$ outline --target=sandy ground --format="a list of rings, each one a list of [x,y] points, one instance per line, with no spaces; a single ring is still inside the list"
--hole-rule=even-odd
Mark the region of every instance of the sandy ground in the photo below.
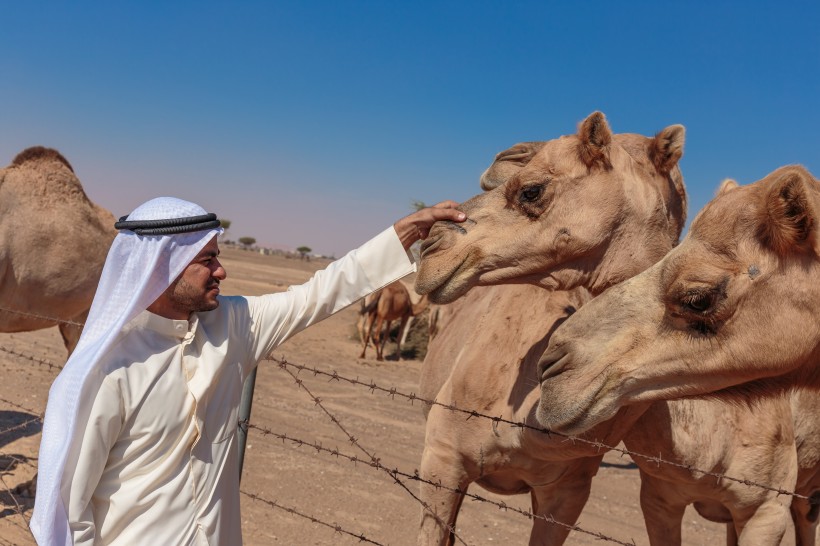
[[[360,544],[359,534],[378,544],[414,545],[421,508],[412,495],[400,487],[385,472],[266,434],[267,430],[362,458],[366,458],[288,373],[272,362],[261,363],[250,422],[257,427],[250,430],[241,486],[244,541],[250,545],[287,544]],[[0,544],[34,544],[26,525],[34,501],[8,491],[34,474],[40,435],[39,423],[30,421],[44,410],[48,388],[57,371],[27,357],[62,364],[66,355],[56,328],[23,334],[0,334],[0,455],[0,510]],[[411,474],[419,467],[424,437],[424,420],[419,404],[303,372],[304,383],[366,450],[376,455],[384,466]],[[409,394],[417,390],[421,360],[360,360],[354,326],[358,310],[354,306],[292,338],[273,354],[293,363],[319,368]],[[628,543],[648,544],[638,503],[639,471],[629,459],[611,453],[607,455],[593,484],[592,494],[577,524],[583,529]],[[230,277],[223,285],[223,293],[255,295],[284,289],[287,285],[305,281],[320,264],[226,249],[222,258]],[[528,518],[491,504],[467,499],[458,519],[458,533],[466,544],[527,544],[530,526]],[[692,545],[724,544],[724,526],[705,521],[690,508],[684,520],[684,543]],[[499,497],[472,485],[471,492],[525,510],[529,507],[529,496]],[[580,545],[609,543],[580,531],[571,531],[567,544]],[[294,509],[306,517],[272,507],[271,503]],[[417,494],[418,484],[407,480],[408,491]]]

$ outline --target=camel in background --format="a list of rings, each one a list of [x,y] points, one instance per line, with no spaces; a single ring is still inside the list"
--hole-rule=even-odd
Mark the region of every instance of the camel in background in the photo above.
[[[360,338],[363,346],[360,358],[364,358],[369,341],[372,339],[379,362],[383,360],[383,350],[387,340],[392,322],[398,320],[400,324],[396,352],[397,360],[401,355],[401,346],[405,338],[405,331],[411,318],[418,315],[428,308],[428,298],[423,297],[417,303],[413,304],[408,288],[400,281],[395,281],[374,294],[368,301],[363,302],[363,307],[358,326]]]
[[[577,134],[541,143],[526,163],[507,170],[509,181],[497,176],[487,186],[502,184],[461,204],[468,217],[464,224],[436,223],[422,246],[422,259],[416,283],[417,291],[430,294],[431,300],[444,303],[464,296],[445,327],[431,343],[423,365],[420,392],[423,397],[537,426],[532,414],[539,398],[533,371],[552,329],[589,298],[588,291],[556,292],[525,284],[471,288],[482,284],[527,283],[562,289],[586,285],[597,291],[641,271],[662,257],[676,243],[685,220],[685,191],[677,162],[681,156],[685,130],[680,126],[667,127],[654,138],[631,134],[613,135],[603,115],[596,112],[581,123]],[[426,504],[435,508],[435,516],[423,512],[418,544],[444,544],[453,539],[445,525],[454,526],[463,495],[454,490],[464,491],[474,481],[494,492],[504,494],[531,493],[534,513],[573,525],[582,510],[603,453],[594,446],[516,427],[495,426],[487,420],[464,418],[437,405],[428,408],[424,451],[420,471],[422,478],[445,485],[447,489],[421,484],[420,495]],[[615,446],[643,410],[634,407],[586,436]],[[530,544],[561,544],[569,529],[535,518]],[[576,267],[574,254],[586,253],[586,277],[566,275],[564,269]],[[499,162],[510,156],[501,152]],[[497,163],[487,171],[499,171]]]
[[[17,155],[9,166],[0,171],[0,332],[20,332],[58,326],[67,350],[71,354],[79,339],[82,327],[57,321],[84,323],[94,295],[109,247],[115,235],[113,215],[89,200],[69,163],[58,151],[38,146],[26,149]]]

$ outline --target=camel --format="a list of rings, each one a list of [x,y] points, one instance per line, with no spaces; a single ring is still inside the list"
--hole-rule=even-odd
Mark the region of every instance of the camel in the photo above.
[[[359,331],[363,346],[360,358],[364,358],[369,340],[372,338],[377,355],[377,360],[382,361],[384,346],[389,335],[391,323],[396,320],[400,320],[399,335],[397,340],[396,357],[400,359],[401,351],[401,346],[404,340],[404,332],[409,320],[426,310],[428,306],[428,300],[425,296],[418,302],[413,304],[407,287],[401,281],[395,281],[374,294],[369,302],[363,309],[362,317],[364,321],[360,321]]]
[[[792,305],[796,314],[810,314],[806,277],[816,270],[816,257],[812,257],[813,220],[805,212],[816,199],[817,183],[802,167],[786,167],[745,188],[730,180],[723,183],[715,199],[698,215],[686,239],[672,253],[644,273],[604,294],[557,330],[539,364],[541,395],[537,417],[544,426],[570,434],[596,427],[627,405],[678,396],[711,395],[698,403],[722,401],[727,408],[749,406],[757,417],[746,432],[745,447],[751,438],[763,439],[762,430],[771,425],[769,411],[759,411],[788,391],[797,452],[797,493],[820,501],[820,404],[816,391],[816,367],[810,358],[779,377],[775,373],[797,353],[813,355],[811,332],[790,333],[787,325],[801,323],[797,320],[783,321]],[[815,544],[818,506],[796,497],[790,504],[798,544]],[[790,456],[772,460],[785,469],[792,463]]]
[[[437,222],[421,245],[421,261],[415,285],[418,294],[428,294],[432,303],[447,303],[455,300],[473,286],[517,282],[526,282],[552,289],[585,286],[594,294],[635,275],[667,253],[676,243],[685,219],[686,201],[683,179],[677,164],[681,156],[685,130],[680,124],[667,127],[652,138],[634,134],[613,134],[603,114],[596,111],[582,122],[577,133],[545,142],[525,165],[514,171],[508,182],[464,202],[460,208],[468,215],[465,223]],[[498,237],[501,233],[515,236]]]
[[[497,163],[514,154],[501,153],[488,171],[508,174],[481,178],[488,191],[461,205],[469,216],[463,227],[438,222],[423,245],[416,290],[443,304],[463,296],[444,329],[432,340],[422,370],[420,393],[426,398],[536,425],[532,417],[539,395],[533,374],[551,329],[590,297],[584,289],[556,293],[530,284],[567,289],[583,285],[600,290],[651,265],[676,243],[684,222],[686,196],[677,162],[682,154],[684,127],[671,126],[652,138],[629,134],[613,135],[603,115],[596,112],[581,123],[578,134],[535,145],[529,161],[499,170]],[[497,426],[480,419],[467,421],[436,404],[428,409],[425,443],[420,472],[423,478],[444,484],[448,489],[421,484],[421,497],[436,513],[423,513],[418,544],[443,544],[453,539],[446,527],[454,525],[463,496],[453,490],[464,490],[473,481],[500,494],[531,492],[534,512],[573,524],[581,512],[603,453],[589,444],[570,442],[532,430]],[[633,408],[589,434],[589,438],[616,445],[643,409]],[[535,519],[530,544],[561,544],[567,536],[568,529]],[[578,267],[570,252],[589,247],[592,240],[600,241],[585,263],[587,276],[563,275],[563,267]],[[613,238],[603,232],[611,227],[595,207],[621,207],[624,212],[611,211],[631,237]],[[606,245],[637,246],[641,248],[610,252]],[[531,283],[486,287],[482,284]],[[586,199],[583,190],[600,196]],[[471,256],[471,247],[483,250]],[[600,227],[588,219],[602,220]],[[483,257],[493,263],[480,264]],[[468,271],[474,265],[482,271]]]
[[[535,368],[538,350],[548,340],[548,328],[565,317],[540,311],[549,307],[550,294],[543,290],[511,285],[476,288],[446,307],[454,307],[441,338],[432,340],[422,369],[421,396],[459,405],[526,421],[538,402],[538,392],[531,381],[529,392],[525,387]],[[554,484],[531,487],[534,510],[554,515],[560,509],[566,523],[573,523],[586,501],[591,480],[603,454],[580,446],[568,451],[565,441],[557,445],[539,434],[501,433],[478,420],[467,421],[434,407],[428,421],[423,467],[433,477],[457,484],[463,491],[473,479],[486,488],[503,494],[526,490],[535,472],[563,476]],[[787,399],[772,400],[761,414],[779,416],[756,426],[758,435],[749,441],[742,430],[727,426],[726,417],[747,427],[752,423],[747,409],[724,401],[662,402],[653,405],[627,434],[623,432],[640,412],[620,417],[597,428],[591,438],[608,437],[608,445],[615,445],[621,437],[634,452],[655,453],[659,447],[670,461],[718,471],[729,468],[756,482],[786,485],[794,481],[793,467],[774,464],[795,449],[793,436],[780,425],[791,419]],[[738,541],[738,529],[753,535],[761,531],[780,538],[788,524],[788,501],[766,490],[751,488],[732,482],[716,482],[696,473],[671,472],[653,462],[638,460],[643,479],[642,498],[651,544],[679,544],[681,519],[686,505],[693,503],[706,518],[727,523],[730,544]],[[561,543],[567,532],[541,522],[534,527],[530,542],[548,544]],[[451,492],[435,495],[440,516],[453,526],[461,498]],[[724,441],[707,451],[689,434],[693,417]],[[447,533],[428,515],[424,516],[419,544],[443,543]],[[674,504],[679,515],[658,510]],[[735,454],[740,444],[747,444],[743,457]],[[762,517],[771,509],[775,514],[774,520]],[[501,152],[490,170],[507,155]],[[526,297],[516,293],[528,289]],[[505,361],[518,364],[500,366]]]
[[[9,333],[35,330],[58,325],[69,355],[78,342],[81,328],[91,304],[109,247],[115,235],[113,215],[89,200],[68,161],[56,150],[37,146],[21,151],[7,168],[0,170],[0,303],[0,331]]]
[[[541,404],[537,417],[548,427],[567,433],[579,433],[614,415],[621,407],[634,403],[714,393],[729,397],[742,393],[762,395],[793,387],[820,388],[820,330],[815,314],[820,301],[820,183],[802,166],[789,166],[778,169],[754,184],[741,186],[731,181],[723,184],[717,196],[698,214],[683,242],[650,269],[598,297],[557,330],[540,362]]]

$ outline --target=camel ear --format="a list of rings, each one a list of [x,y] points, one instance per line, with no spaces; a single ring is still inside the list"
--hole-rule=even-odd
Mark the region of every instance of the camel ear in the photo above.
[[[682,156],[685,138],[685,129],[683,125],[672,125],[659,132],[654,138],[650,146],[649,154],[657,170],[663,174],[668,174],[675,167]]]
[[[538,152],[545,144],[545,142],[526,142],[517,144],[508,149],[497,154],[493,163],[481,176],[480,181],[480,185],[483,190],[487,191],[504,184],[521,168],[527,165]]]
[[[814,198],[818,189],[818,183],[807,170],[799,166],[789,166],[777,170],[761,181],[764,189],[759,230],[761,240],[774,251],[782,256],[792,253],[809,251],[815,247],[816,239],[815,229],[817,218],[817,211]]]
[[[577,135],[580,141],[578,151],[580,160],[590,168],[594,165],[598,165],[605,169],[610,169],[612,165],[610,159],[610,147],[612,139],[612,133],[603,113],[596,111],[589,116],[579,125],[579,129]]]
[[[723,180],[716,193],[715,197],[722,195],[740,186],[735,180],[728,178]]]

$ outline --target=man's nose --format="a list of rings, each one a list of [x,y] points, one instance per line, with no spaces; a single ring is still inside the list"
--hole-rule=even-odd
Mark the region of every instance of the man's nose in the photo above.
[[[219,261],[217,261],[216,268],[211,275],[219,280],[223,280],[227,278],[227,273],[225,269]]]

